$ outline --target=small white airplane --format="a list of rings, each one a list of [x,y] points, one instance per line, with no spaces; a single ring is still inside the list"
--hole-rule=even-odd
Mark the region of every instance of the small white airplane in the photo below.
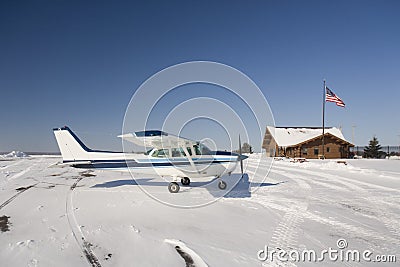
[[[177,182],[180,177],[182,185],[190,185],[190,178],[200,178],[207,177],[220,178],[224,175],[230,175],[236,167],[238,162],[240,162],[242,175],[243,175],[243,160],[248,157],[241,154],[241,144],[239,135],[239,154],[231,152],[221,151],[212,151],[203,144],[195,141],[170,134],[157,130],[129,133],[118,136],[122,139],[144,147],[151,147],[152,149],[146,153],[142,154],[93,150],[84,145],[82,141],[66,126],[53,129],[63,160],[62,164],[78,168],[120,171],[130,171],[135,173],[152,174],[156,173],[161,176],[173,177],[173,181],[169,183],[168,188],[171,193],[179,193],[180,187]],[[218,183],[218,187],[223,190],[228,186],[221,178]]]

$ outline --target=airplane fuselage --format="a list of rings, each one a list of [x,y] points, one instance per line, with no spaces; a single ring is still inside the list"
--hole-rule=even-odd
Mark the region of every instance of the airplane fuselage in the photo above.
[[[190,145],[190,147],[179,148],[157,149],[155,148],[147,154],[140,154],[94,150],[87,148],[77,136],[67,127],[53,129],[58,144],[63,157],[63,163],[77,168],[94,169],[116,171],[128,171],[133,173],[152,174],[157,174],[161,176],[182,177],[198,178],[203,177],[220,177],[226,174],[229,174],[235,169],[238,162],[243,156],[234,153],[222,151],[210,151],[207,147],[203,147],[199,144]]]

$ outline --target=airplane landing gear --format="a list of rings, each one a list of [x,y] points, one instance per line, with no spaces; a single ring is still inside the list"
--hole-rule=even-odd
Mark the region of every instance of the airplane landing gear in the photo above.
[[[227,186],[226,182],[225,182],[221,180],[218,182],[218,185],[219,189],[224,190],[225,190]]]
[[[183,185],[189,185],[190,183],[190,179],[187,177],[185,177],[181,179],[182,186]]]
[[[178,193],[180,189],[180,188],[179,184],[175,182],[171,182],[168,186],[168,189],[170,193]]]

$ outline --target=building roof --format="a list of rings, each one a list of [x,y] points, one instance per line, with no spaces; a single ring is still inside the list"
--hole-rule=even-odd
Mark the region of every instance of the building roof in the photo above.
[[[267,126],[268,130],[271,134],[278,146],[283,147],[290,147],[304,142],[315,138],[322,135],[322,127],[279,127]],[[338,138],[348,142],[344,137],[342,133],[338,128],[334,127],[325,127],[325,134],[330,134]]]

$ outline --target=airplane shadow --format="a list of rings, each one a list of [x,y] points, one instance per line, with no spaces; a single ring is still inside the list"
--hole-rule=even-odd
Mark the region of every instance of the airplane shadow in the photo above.
[[[274,183],[264,183],[266,182],[260,183],[251,183],[251,186],[254,187],[263,187],[274,186],[286,183],[286,181],[280,181],[282,182]]]
[[[169,182],[163,181],[156,181],[156,179],[152,178],[137,178],[135,179],[128,179],[109,181],[101,184],[97,184],[93,186],[90,187],[93,188],[111,188],[123,186],[128,185],[153,186],[157,186],[168,187]],[[190,186],[193,187],[198,187],[205,186],[211,182],[209,181],[206,181],[202,182],[191,182]]]
[[[226,198],[247,198],[251,197],[251,193],[250,188],[259,187],[263,187],[276,186],[286,182],[284,181],[277,183],[269,183],[265,182],[261,183],[253,183],[249,181],[249,177],[247,173],[244,173],[242,178],[240,174],[233,174],[230,176],[223,177],[223,181],[227,182],[228,186],[227,190],[220,190],[218,187],[219,178],[215,178],[211,180],[203,181],[192,181],[190,185],[191,188],[201,187],[206,189],[211,195],[217,198],[221,197]],[[112,188],[124,186],[128,185],[141,186],[158,186],[167,187],[169,182],[163,181],[158,181],[153,178],[138,178],[136,179],[131,179],[115,180],[102,183],[91,186],[91,188]],[[236,183],[232,189],[231,186],[235,183]],[[185,188],[183,185],[181,189]]]
[[[118,180],[106,182],[101,184],[97,184],[93,186],[90,187],[92,188],[110,188],[122,186],[127,185],[137,185],[136,181],[135,181],[131,179],[127,179],[125,180]]]
[[[222,197],[225,198],[250,198],[251,196],[249,177],[247,173],[244,173],[243,176],[240,174],[233,174],[224,179],[229,185],[230,179],[232,182],[236,182],[236,184],[226,194],[217,188],[213,188],[209,190],[210,194],[216,197],[221,197],[221,193],[223,193]]]
[[[160,186],[164,186],[168,185],[167,183],[163,182],[155,182],[157,181],[149,182],[155,179],[151,178],[141,178],[139,179],[129,179],[119,180],[109,181],[101,184],[97,184],[93,186],[90,187],[93,188],[111,188],[123,186],[128,185],[147,185]]]

